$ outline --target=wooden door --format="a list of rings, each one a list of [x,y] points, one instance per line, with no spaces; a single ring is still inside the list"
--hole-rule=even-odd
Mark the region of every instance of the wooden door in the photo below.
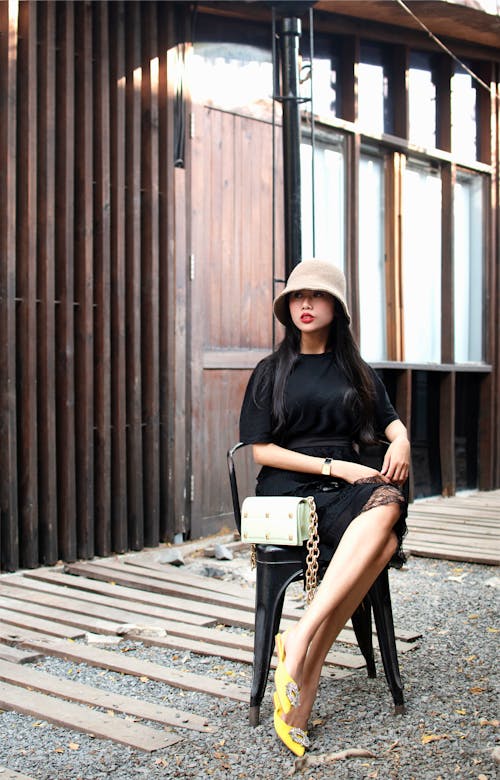
[[[233,529],[226,461],[227,448],[238,440],[238,424],[241,401],[251,371],[259,359],[272,350],[273,249],[272,209],[273,205],[273,133],[271,123],[198,105],[194,110],[194,134],[191,151],[191,239],[192,255],[190,323],[191,373],[191,483],[188,487],[191,500],[191,538],[208,535],[224,527]],[[276,278],[283,278],[283,241],[281,219],[277,219],[275,256]],[[282,215],[282,180],[279,171],[276,177],[276,215]],[[240,485],[242,493],[253,490],[253,469],[244,469],[245,476]],[[277,135],[275,145],[281,169],[281,137]]]

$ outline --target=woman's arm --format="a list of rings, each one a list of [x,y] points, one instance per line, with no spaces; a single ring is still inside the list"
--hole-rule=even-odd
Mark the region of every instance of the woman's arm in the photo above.
[[[391,482],[398,484],[403,484],[408,479],[410,459],[410,445],[407,434],[406,428],[400,420],[395,420],[389,424],[385,430],[385,435],[390,443],[385,455],[381,471]]]
[[[324,458],[307,455],[284,448],[272,443],[252,444],[253,455],[255,462],[259,465],[312,474],[321,475],[324,462]],[[352,483],[359,479],[379,475],[387,482],[390,482],[390,478],[372,468],[350,461],[332,460],[330,467],[330,476],[340,478]]]

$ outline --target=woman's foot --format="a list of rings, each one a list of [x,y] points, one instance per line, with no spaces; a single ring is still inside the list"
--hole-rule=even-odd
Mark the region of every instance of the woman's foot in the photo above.
[[[274,701],[274,727],[277,735],[288,748],[296,755],[300,757],[304,754],[306,748],[310,747],[310,741],[306,731],[300,728],[287,724],[283,719],[283,710],[281,706],[281,702],[277,692],[275,692],[273,697]]]

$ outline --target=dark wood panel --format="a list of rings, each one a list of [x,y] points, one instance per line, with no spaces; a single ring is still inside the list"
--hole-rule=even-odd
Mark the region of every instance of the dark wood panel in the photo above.
[[[109,207],[111,196],[110,161],[110,69],[108,9],[105,3],[92,5],[93,19],[93,120],[94,214],[94,400],[94,482],[95,550],[98,555],[109,555],[113,549],[111,523],[111,337],[110,329],[111,289],[111,216]]]
[[[38,21],[38,49],[37,134],[38,164],[37,187],[37,365],[38,488],[38,513],[40,563],[54,564],[58,559],[57,522],[57,489],[56,450],[54,444],[56,440],[55,353],[55,144],[56,82],[55,2],[51,1],[37,5]]]
[[[75,398],[77,537],[77,555],[83,559],[94,556],[94,372],[93,249],[93,137],[92,114],[92,8],[90,4],[76,2],[75,7],[75,223],[75,319]]]
[[[77,557],[75,446],[74,331],[74,135],[75,118],[74,101],[74,5],[67,3],[56,3],[56,99],[58,110],[56,114],[56,172],[55,195],[56,228],[55,239],[56,269],[56,390],[57,417],[56,424],[58,518],[59,556],[69,562]]]
[[[144,543],[143,470],[141,353],[141,229],[140,219],[141,211],[141,71],[139,67],[141,52],[141,19],[137,2],[125,3],[126,35],[126,153],[125,205],[126,309],[126,358],[127,412],[127,481],[128,503],[128,544],[131,549],[141,549]]]
[[[175,363],[173,347],[175,320],[169,313],[176,310],[174,288],[173,253],[172,242],[168,239],[174,233],[173,201],[173,117],[170,108],[172,101],[169,80],[169,59],[176,54],[175,49],[168,51],[168,33],[172,10],[163,5],[158,10],[158,39],[159,61],[158,86],[158,164],[159,254],[158,258],[159,334],[159,470],[160,477],[159,492],[159,534],[161,541],[173,537],[173,517],[174,513],[173,490],[175,484],[170,466],[175,454],[172,432],[175,409],[172,390],[172,380],[177,370],[181,371],[186,363]],[[179,317],[185,320],[185,310],[179,309]]]
[[[37,94],[36,71],[37,41],[36,14],[31,4],[24,2],[19,5],[18,82],[17,151],[17,216],[16,315],[17,335],[16,339],[17,371],[16,381],[18,422],[18,459],[20,560],[21,566],[30,568],[38,565],[39,558],[38,543],[37,424],[36,343],[36,245],[37,201],[36,196],[37,152],[36,117]]]
[[[125,22],[123,2],[118,1],[109,5],[109,25],[114,34],[110,36],[110,182],[111,193],[110,212],[110,288],[111,392],[111,536],[113,551],[122,552],[128,548],[127,501],[126,367],[125,308],[126,297],[125,292],[125,128],[126,104],[125,75]]]
[[[159,250],[158,239],[158,94],[159,65],[157,54],[156,4],[144,3],[141,10],[142,79],[141,84],[141,309],[142,313],[141,338],[144,481],[144,542],[148,547],[157,544],[159,540],[160,509],[159,502],[159,339],[158,320],[159,316],[158,265]]]
[[[0,450],[0,567],[9,570],[17,569],[19,562],[17,485],[18,487],[15,375],[16,330],[15,325],[15,264],[16,248],[15,243],[16,195],[16,116],[17,36],[17,17],[7,2],[0,2],[0,11],[0,74],[0,182],[0,286],[0,439],[2,443]]]

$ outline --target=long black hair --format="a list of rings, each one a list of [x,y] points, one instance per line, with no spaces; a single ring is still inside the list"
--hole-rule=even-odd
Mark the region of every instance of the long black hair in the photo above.
[[[362,358],[357,344],[353,336],[342,305],[334,297],[335,311],[330,328],[326,350],[332,352],[334,361],[346,378],[350,386],[343,399],[346,412],[353,423],[356,440],[363,444],[373,444],[376,440],[374,426],[374,411],[375,389],[370,368]],[[286,429],[286,415],[285,390],[286,382],[300,356],[301,332],[295,325],[288,312],[285,330],[285,336],[274,352],[262,361],[257,368],[254,386],[254,400],[258,403],[259,392],[272,385],[272,405],[273,435],[279,437]]]

